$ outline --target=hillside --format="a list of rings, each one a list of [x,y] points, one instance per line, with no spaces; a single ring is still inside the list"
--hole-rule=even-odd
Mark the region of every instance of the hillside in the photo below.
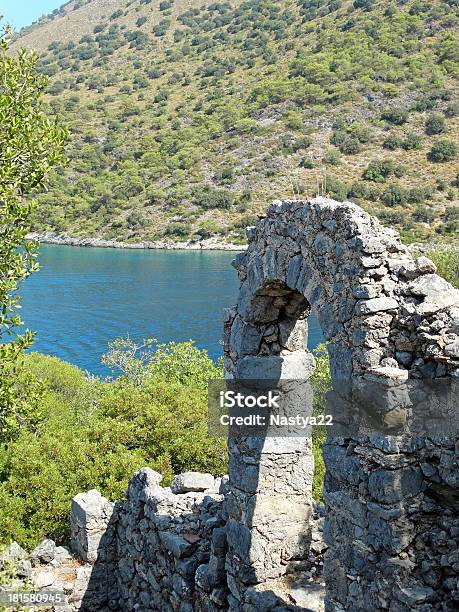
[[[58,11],[21,32],[14,46],[38,49],[41,70],[50,76],[49,105],[71,129],[68,168],[54,175],[48,192],[40,195],[34,229],[75,236],[134,241],[167,238],[181,240],[218,234],[235,243],[244,242],[244,229],[272,198],[327,194],[339,199],[350,198],[398,230],[409,240],[448,240],[457,237],[459,226],[459,0],[406,1],[354,0],[254,0],[221,2],[198,0],[71,0]]]

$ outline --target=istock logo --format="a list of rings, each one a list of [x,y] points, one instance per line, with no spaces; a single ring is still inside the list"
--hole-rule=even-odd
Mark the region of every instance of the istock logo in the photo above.
[[[280,395],[273,392],[271,389],[267,395],[246,395],[239,392],[231,391],[220,391],[220,408],[253,408],[255,407],[271,409],[275,408],[280,410]]]

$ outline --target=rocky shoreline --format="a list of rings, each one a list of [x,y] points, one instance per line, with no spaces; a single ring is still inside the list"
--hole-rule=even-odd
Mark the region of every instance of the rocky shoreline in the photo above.
[[[237,245],[229,243],[213,238],[197,241],[175,242],[166,240],[162,241],[144,241],[137,243],[120,242],[115,240],[106,240],[95,238],[79,238],[67,236],[63,236],[53,233],[49,233],[41,234],[36,232],[28,233],[28,239],[37,241],[42,244],[49,244],[71,246],[101,248],[132,249],[148,249],[171,250],[214,250],[235,251],[239,252],[246,249],[246,245]]]

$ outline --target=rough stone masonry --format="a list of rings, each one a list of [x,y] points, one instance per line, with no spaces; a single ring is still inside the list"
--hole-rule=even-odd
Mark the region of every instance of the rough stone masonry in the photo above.
[[[459,606],[459,473],[458,468],[459,292],[437,274],[434,264],[425,257],[414,259],[395,231],[383,227],[355,204],[319,198],[311,201],[273,202],[266,216],[248,231],[249,249],[235,259],[241,283],[237,306],[227,312],[225,327],[225,367],[228,378],[251,378],[308,379],[314,366],[306,349],[307,317],[314,308],[328,345],[334,389],[331,406],[340,418],[341,428],[332,428],[324,449],[326,514],[325,535],[329,547],[325,558],[326,610],[335,611],[385,610],[405,612],[412,610],[454,610]],[[249,436],[230,443],[227,568],[230,610],[243,610],[247,589],[286,573],[307,554],[312,463],[309,439],[300,449],[274,445],[271,438],[255,446]]]
[[[234,260],[241,282],[237,306],[226,312],[224,350],[227,379],[309,379],[314,369],[314,359],[307,350],[307,320],[314,309],[328,344],[333,382],[328,405],[336,420],[325,445],[325,509],[312,501],[311,487],[314,466],[310,438],[255,438],[249,435],[229,439],[229,478],[215,479],[210,475],[189,473],[177,476],[170,487],[160,487],[161,476],[145,467],[132,478],[125,501],[111,504],[95,491],[75,496],[72,511],[72,548],[86,564],[76,569],[77,581],[68,587],[70,609],[92,610],[231,611],[245,612],[323,609],[323,579],[325,583],[325,609],[330,612],[390,611],[451,611],[459,608],[459,472],[458,468],[459,292],[437,275],[434,264],[423,256],[415,260],[394,231],[385,228],[356,205],[319,198],[311,201],[274,202],[256,227],[248,229],[249,249]],[[46,541],[34,557],[46,563],[52,546]]]

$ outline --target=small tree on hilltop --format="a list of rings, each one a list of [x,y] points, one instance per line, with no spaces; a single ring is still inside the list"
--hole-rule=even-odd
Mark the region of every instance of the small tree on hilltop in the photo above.
[[[38,56],[22,50],[16,55],[11,55],[9,48],[10,30],[6,28],[0,32],[0,442],[9,439],[21,424],[32,424],[37,417],[33,412],[34,399],[25,386],[18,383],[18,364],[23,351],[30,346],[34,337],[30,331],[20,332],[22,322],[18,313],[20,299],[17,293],[19,284],[37,269],[37,245],[27,239],[32,206],[24,197],[44,186],[46,176],[50,169],[63,161],[63,148],[67,132],[43,113],[41,99],[48,80],[36,72]]]

